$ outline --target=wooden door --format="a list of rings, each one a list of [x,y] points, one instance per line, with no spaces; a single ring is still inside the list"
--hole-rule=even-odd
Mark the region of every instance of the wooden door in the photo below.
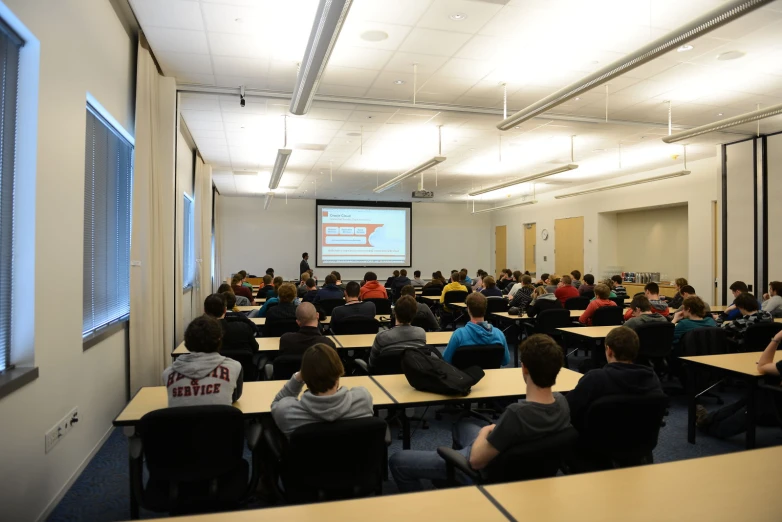
[[[508,267],[506,266],[507,260],[507,238],[506,234],[507,230],[505,225],[495,227],[495,276],[498,276],[501,270]]]
[[[554,234],[555,238],[555,272],[558,277],[569,273],[574,270],[579,270],[583,275],[584,271],[584,233],[583,216],[578,217],[555,220]]]
[[[535,223],[524,224],[524,269],[529,271],[533,276],[536,275],[536,240],[537,236]]]

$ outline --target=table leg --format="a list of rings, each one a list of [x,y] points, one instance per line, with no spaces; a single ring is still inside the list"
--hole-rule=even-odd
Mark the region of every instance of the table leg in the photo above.
[[[755,448],[756,442],[756,414],[757,416],[756,399],[757,379],[751,378],[747,384],[747,420],[746,443],[746,448],[751,449]]]
[[[130,520],[138,520],[140,516],[138,503],[134,493],[134,481],[135,477],[134,468],[136,462],[133,455],[134,439],[138,439],[138,437],[133,426],[123,428],[123,432],[128,439],[128,460],[129,466],[128,470],[129,482],[130,512]]]
[[[691,363],[686,364],[687,372],[687,386],[688,404],[687,433],[687,439],[689,443],[694,444],[696,437],[696,384],[695,380],[696,374],[696,365]]]
[[[591,355],[593,363],[595,369],[604,367],[607,362],[605,355],[605,351],[603,345],[604,339],[595,339],[595,345],[591,349],[592,352]]]
[[[406,414],[405,408],[401,408],[401,418],[403,434],[403,450],[409,450],[411,447],[410,421]]]

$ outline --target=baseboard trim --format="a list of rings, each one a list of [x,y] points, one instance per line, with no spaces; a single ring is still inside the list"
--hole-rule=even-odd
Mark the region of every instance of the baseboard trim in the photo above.
[[[111,425],[109,428],[74,472],[58,493],[50,502],[43,511],[36,519],[39,522],[45,521],[51,514],[54,509],[64,497],[67,492],[75,482],[83,471],[107,440],[115,428]]]

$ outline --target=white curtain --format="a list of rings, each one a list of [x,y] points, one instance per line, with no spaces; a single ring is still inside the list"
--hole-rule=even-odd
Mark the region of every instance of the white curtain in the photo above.
[[[215,293],[225,278],[222,273],[221,265],[221,261],[222,241],[221,243],[222,234],[220,224],[220,208],[222,204],[223,197],[216,193],[214,204],[214,264],[213,271],[214,275],[213,284],[213,291]]]
[[[133,191],[130,303],[130,378],[131,392],[135,393],[140,387],[161,385],[161,373],[171,361],[170,354],[174,347],[174,293],[171,287],[174,277],[174,223],[176,111],[176,84],[174,79],[160,76],[143,37],[139,41],[137,64],[135,147]]]
[[[212,293],[211,275],[212,271],[211,253],[212,245],[212,170],[211,165],[206,164],[198,153],[196,156],[194,193],[195,197],[195,244],[196,276],[194,284],[193,318],[201,314],[202,305],[206,297]]]

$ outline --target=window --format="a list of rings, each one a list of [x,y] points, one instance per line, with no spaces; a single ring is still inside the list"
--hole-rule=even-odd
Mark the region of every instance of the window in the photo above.
[[[131,223],[131,201],[133,158],[133,146],[101,113],[97,107],[87,104],[84,212],[83,337],[90,337],[99,330],[127,316],[130,310],[129,297]]]
[[[184,194],[183,219],[183,285],[184,289],[192,288],[194,283],[195,276],[194,249],[194,200]]]
[[[14,196],[16,167],[17,101],[19,58],[22,40],[8,27],[0,21],[0,373],[10,366],[12,312],[11,300],[12,292],[14,245],[13,231],[14,225]]]

